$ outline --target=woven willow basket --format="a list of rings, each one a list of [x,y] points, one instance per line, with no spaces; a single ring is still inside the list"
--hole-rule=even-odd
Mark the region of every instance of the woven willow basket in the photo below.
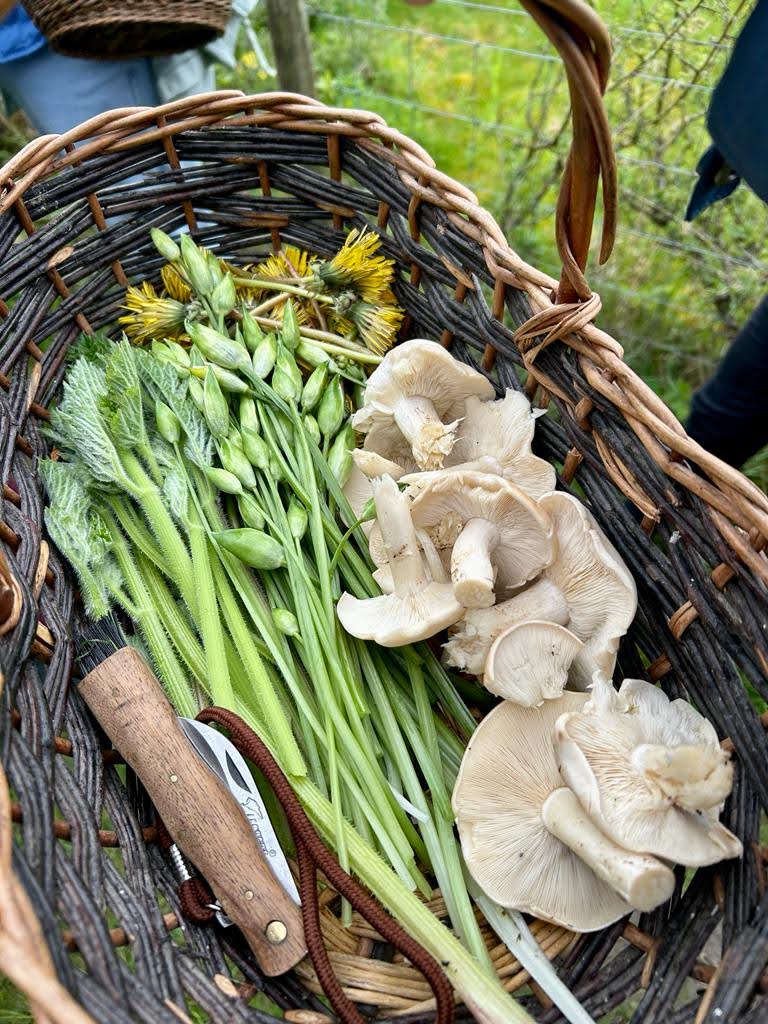
[[[231,13],[231,0],[24,0],[24,5],[35,23],[53,49],[70,56],[92,58],[122,58],[164,55],[201,47],[223,32]]]
[[[149,227],[183,228],[231,262],[245,262],[287,242],[329,256],[353,226],[378,229],[398,269],[395,292],[408,313],[402,335],[437,338],[459,358],[483,368],[499,388],[523,388],[551,411],[537,426],[537,452],[558,466],[560,487],[576,490],[635,573],[639,612],[620,653],[619,676],[645,677],[696,703],[735,752],[736,781],[723,821],[744,840],[744,858],[687,875],[668,906],[584,938],[538,922],[532,928],[564,979],[595,1018],[632,996],[635,1022],[743,1022],[768,1020],[768,899],[759,837],[761,809],[768,807],[768,743],[745,683],[768,700],[766,621],[768,499],[744,478],[698,448],[651,390],[623,363],[621,345],[592,324],[600,303],[582,277],[598,180],[602,169],[608,249],[615,202],[615,177],[601,97],[607,75],[607,39],[589,8],[553,1],[526,5],[566,60],[574,111],[575,140],[558,209],[558,245],[566,268],[560,284],[523,262],[470,191],[440,172],[423,149],[370,112],[325,107],[299,95],[215,93],[160,108],[108,113],[61,136],[35,140],[5,167],[0,219],[0,417],[3,495],[0,574],[0,654],[4,685],[0,731],[0,969],[29,994],[44,1021],[178,1024],[190,999],[216,1022],[270,1022],[248,1003],[262,990],[300,1024],[322,1009],[310,967],[276,980],[262,977],[237,935],[182,922],[171,869],[151,826],[153,813],[136,782],[116,762],[70,683],[74,584],[42,529],[43,498],[34,460],[46,450],[40,428],[65,372],[66,349],[80,333],[113,324],[127,283],[158,275],[159,259],[149,240]],[[390,958],[363,921],[343,930],[327,891],[323,913],[326,941],[345,990],[362,1006],[387,1018],[408,1012],[430,1018],[429,989],[408,964]],[[553,1008],[488,934],[499,975],[541,1022],[559,1019]]]

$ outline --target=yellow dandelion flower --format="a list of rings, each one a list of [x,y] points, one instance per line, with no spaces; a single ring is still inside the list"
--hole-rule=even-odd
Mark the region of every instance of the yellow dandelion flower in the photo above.
[[[264,261],[249,269],[254,277],[264,279],[285,279],[304,278],[312,275],[309,265],[310,257],[308,253],[294,246],[289,245],[277,252],[270,254]]]
[[[404,314],[400,308],[394,305],[378,305],[360,301],[349,307],[344,313],[335,315],[332,320],[333,330],[345,337],[358,339],[368,348],[377,355],[384,355],[393,345]]]
[[[170,338],[178,338],[183,335],[187,309],[186,305],[173,298],[159,296],[151,283],[146,281],[138,287],[128,287],[122,308],[128,311],[126,315],[120,317],[119,321],[129,339],[136,344],[142,344],[153,339]]]
[[[380,303],[387,292],[394,273],[394,261],[381,255],[377,255],[381,242],[379,235],[373,232],[353,230],[349,234],[342,247],[332,259],[314,264],[313,268],[316,279],[327,288],[352,288],[366,303]]]
[[[168,263],[163,266],[161,270],[161,277],[165,290],[170,297],[180,302],[187,303],[191,301],[192,297],[192,291],[189,285],[183,278],[174,264]]]

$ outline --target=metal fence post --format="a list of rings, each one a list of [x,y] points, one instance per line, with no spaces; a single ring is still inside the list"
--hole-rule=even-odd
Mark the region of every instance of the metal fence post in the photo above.
[[[280,87],[287,91],[300,93],[311,96],[314,94],[314,77],[307,14],[303,0],[267,0],[267,13],[269,30],[272,40]]]

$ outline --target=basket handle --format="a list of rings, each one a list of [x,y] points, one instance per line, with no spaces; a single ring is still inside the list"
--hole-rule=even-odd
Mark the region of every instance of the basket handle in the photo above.
[[[521,4],[536,22],[558,52],[565,66],[571,100],[573,137],[561,183],[556,212],[556,241],[563,268],[555,301],[563,303],[589,299],[592,294],[584,274],[591,238],[598,185],[602,177],[603,223],[599,263],[604,263],[610,255],[615,238],[617,207],[617,183],[616,162],[603,99],[610,70],[611,46],[607,28],[594,10],[581,0],[520,0]]]

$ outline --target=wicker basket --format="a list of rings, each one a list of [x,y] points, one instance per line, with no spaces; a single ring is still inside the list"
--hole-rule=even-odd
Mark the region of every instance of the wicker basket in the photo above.
[[[223,32],[231,13],[231,0],[121,0],[24,0],[24,4],[36,25],[53,49],[68,56],[94,58],[122,58],[165,55],[203,46]]]
[[[0,660],[4,681],[0,744],[5,779],[0,775],[0,969],[29,994],[46,1021],[179,1024],[188,998],[218,1022],[269,1023],[248,1001],[263,990],[297,1023],[317,1020],[306,1010],[323,1011],[309,967],[279,979],[264,979],[236,935],[182,921],[170,867],[150,824],[153,814],[135,781],[120,769],[70,683],[73,582],[42,531],[43,498],[34,459],[46,450],[40,427],[65,372],[66,348],[82,332],[113,324],[127,282],[158,274],[160,261],[149,240],[149,227],[189,228],[200,241],[235,263],[286,242],[330,255],[351,226],[375,226],[398,267],[396,294],[408,313],[403,335],[438,338],[460,358],[484,368],[499,387],[524,388],[553,413],[538,422],[538,453],[559,466],[559,485],[582,496],[635,574],[640,610],[620,653],[620,674],[647,678],[694,701],[735,749],[736,781],[723,821],[744,840],[745,857],[684,876],[670,905],[584,938],[535,922],[541,945],[595,1018],[634,995],[635,1022],[743,1022],[767,1019],[768,906],[760,834],[761,808],[768,807],[768,742],[744,682],[768,699],[766,619],[768,500],[754,485],[697,447],[654,393],[623,363],[621,346],[591,323],[600,306],[578,269],[584,265],[600,166],[604,175],[606,222],[610,227],[615,184],[601,97],[606,75],[606,39],[589,8],[553,0],[550,5],[525,3],[567,60],[577,134],[558,211],[558,239],[566,270],[560,285],[520,260],[470,191],[441,173],[423,149],[370,112],[332,108],[295,95],[216,93],[156,109],[108,113],[60,137],[34,141],[4,168],[0,224],[0,408],[3,502],[0,572]],[[429,1019],[428,989],[408,964],[393,960],[362,921],[343,929],[327,892],[323,927],[335,966],[351,998],[387,1017],[409,1011]],[[528,978],[510,956],[494,947],[494,960],[509,990],[522,989]],[[558,1012],[526,988],[519,996],[537,1018],[552,1024]]]

